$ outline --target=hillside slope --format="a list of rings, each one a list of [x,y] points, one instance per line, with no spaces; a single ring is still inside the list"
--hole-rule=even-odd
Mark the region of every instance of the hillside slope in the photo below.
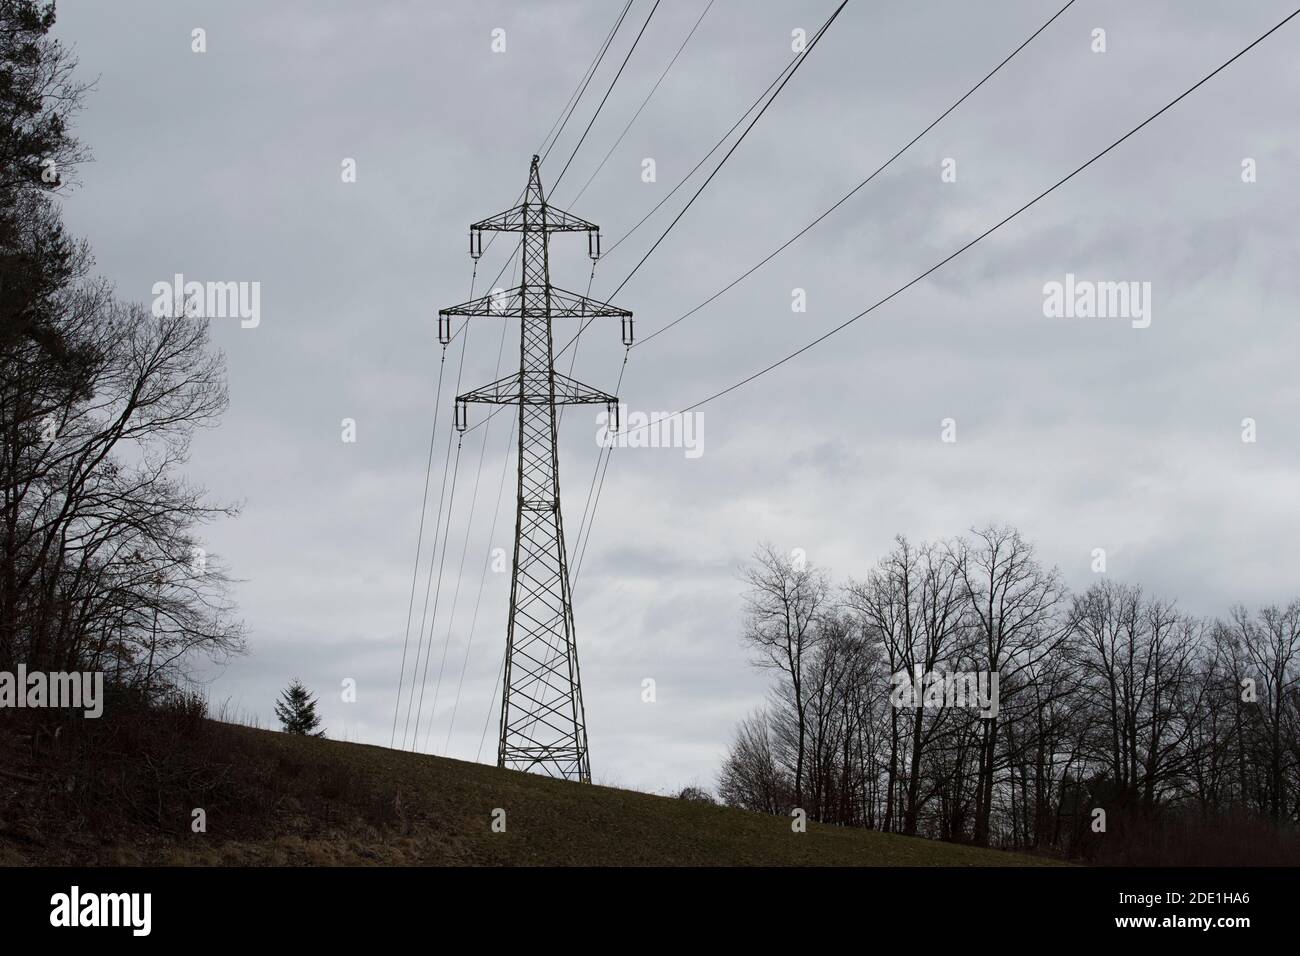
[[[810,823],[805,834],[793,834],[788,820],[625,790],[577,784],[465,762],[364,745],[299,737],[204,721],[201,768],[159,774],[159,757],[128,761],[121,775],[149,772],[152,789],[132,789],[116,778],[113,790],[97,784],[99,795],[84,793],[73,812],[58,808],[55,791],[18,793],[13,780],[0,781],[0,864],[387,865],[1033,865],[1049,862],[1032,857]],[[207,833],[190,833],[194,807],[205,810]],[[505,810],[506,832],[492,833],[493,810]]]

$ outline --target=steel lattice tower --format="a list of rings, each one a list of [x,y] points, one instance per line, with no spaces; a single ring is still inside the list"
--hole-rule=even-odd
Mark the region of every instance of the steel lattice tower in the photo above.
[[[524,770],[539,769],[551,776],[590,782],[590,767],[560,500],[556,408],[568,404],[606,404],[614,424],[618,398],[572,380],[554,369],[553,318],[620,317],[625,344],[631,345],[631,312],[551,286],[549,275],[549,236],[558,232],[587,232],[589,254],[594,261],[600,254],[599,227],[547,204],[540,181],[538,156],[533,156],[522,204],[470,226],[470,253],[476,258],[482,253],[482,232],[521,232],[521,284],[439,312],[439,337],[445,345],[451,338],[451,316],[520,318],[520,372],[456,397],[455,418],[457,429],[466,429],[469,403],[518,405],[518,481],[516,528],[503,682],[498,766]]]

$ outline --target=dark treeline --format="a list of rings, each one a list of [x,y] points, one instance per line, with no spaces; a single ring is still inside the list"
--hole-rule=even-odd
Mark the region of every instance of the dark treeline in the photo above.
[[[1300,817],[1300,601],[1260,609],[1232,608],[1223,619],[1207,620],[1182,612],[1174,602],[1103,576],[1084,593],[1072,595],[1014,528],[990,527],[950,541],[915,545],[903,538],[865,577],[836,588],[826,572],[763,546],[745,573],[748,589],[744,640],[775,677],[770,704],[741,723],[720,776],[720,796],[730,805],[782,815],[799,806],[814,820],[976,844],[1031,849],[1093,859],[1197,862],[1196,844],[1232,841],[1268,853],[1280,852]],[[902,691],[891,701],[894,674],[997,674],[997,712],[966,706],[912,706]]]
[[[49,34],[54,22],[53,4],[0,0],[0,494],[0,670],[99,670],[116,686],[141,689],[147,698],[180,680],[189,652],[221,653],[241,647],[241,629],[229,616],[224,575],[197,544],[195,526],[230,509],[212,507],[180,474],[193,429],[215,423],[226,402],[223,361],[208,347],[206,322],[182,317],[156,318],[141,306],[119,302],[106,282],[92,278],[89,247],[65,233],[58,199],[87,153],[69,130],[87,87],[74,80],[74,61]]]

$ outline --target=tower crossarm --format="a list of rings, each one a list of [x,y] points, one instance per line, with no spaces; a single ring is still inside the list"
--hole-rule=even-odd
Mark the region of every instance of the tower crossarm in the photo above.
[[[554,287],[551,288],[551,317],[579,318],[615,317],[625,319],[631,318],[632,313],[615,305]]]
[[[508,318],[521,316],[524,306],[522,285],[510,289],[479,297],[439,311],[439,317],[472,317],[491,316]],[[623,319],[630,318],[632,313],[609,303],[552,286],[550,293],[550,318],[584,318],[615,317]]]
[[[558,405],[601,404],[616,406],[618,401],[616,397],[575,380],[558,372],[554,372],[554,392],[550,390],[546,376],[514,373],[487,385],[459,395],[456,399],[458,406],[472,403],[491,404]]]
[[[541,215],[537,213],[537,204],[526,202],[510,209],[472,224],[471,232],[515,232],[543,230],[548,233],[561,232],[599,232],[598,226],[572,214],[544,202],[540,205]]]
[[[471,224],[469,239],[470,255],[476,259],[482,256],[485,247],[482,238],[483,232],[516,232],[537,236],[544,242],[546,237],[553,233],[585,232],[588,236],[588,253],[594,262],[601,257],[601,243],[599,226],[547,203],[541,185],[539,169],[540,159],[535,154],[531,162],[529,184],[524,191],[521,203],[505,211]]]
[[[466,302],[439,310],[439,316],[443,318],[456,316],[467,317],[493,316],[506,317],[520,317],[523,305],[522,298],[523,287],[519,286],[513,288],[475,298]]]

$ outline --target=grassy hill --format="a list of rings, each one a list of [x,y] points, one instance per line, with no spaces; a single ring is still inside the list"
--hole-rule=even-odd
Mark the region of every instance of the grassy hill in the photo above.
[[[364,745],[299,737],[202,720],[182,750],[147,746],[145,758],[118,743],[115,763],[90,768],[83,762],[49,760],[53,770],[0,777],[0,864],[393,865],[1037,865],[1048,860],[906,837],[811,824],[805,834],[792,834],[789,820],[631,791],[583,785],[475,764]],[[207,833],[192,834],[190,822],[196,806],[206,811]],[[506,810],[506,833],[493,833],[490,822],[495,808]]]

